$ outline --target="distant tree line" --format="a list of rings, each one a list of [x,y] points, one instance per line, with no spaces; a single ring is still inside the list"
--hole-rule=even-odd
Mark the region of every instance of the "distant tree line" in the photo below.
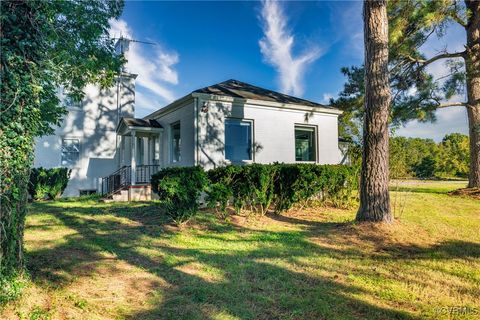
[[[428,178],[436,177],[439,178],[450,178],[454,177],[463,178],[467,178],[469,171],[469,140],[468,136],[457,133],[453,133],[445,136],[441,142],[437,143],[430,139],[395,137],[391,138],[390,143],[390,177],[395,178],[409,177]]]
[[[415,138],[410,138],[399,136],[390,138],[389,145],[389,158],[390,178],[468,178],[469,170],[469,136],[458,133],[452,133],[445,136],[442,141],[437,143],[433,139]],[[361,159],[361,146],[357,144],[352,144],[349,150],[351,161],[355,164],[360,165]]]

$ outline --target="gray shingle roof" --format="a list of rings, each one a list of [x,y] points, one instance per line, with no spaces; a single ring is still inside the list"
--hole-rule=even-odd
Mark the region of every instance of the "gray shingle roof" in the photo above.
[[[213,85],[193,91],[194,92],[199,93],[210,94],[238,98],[269,101],[290,104],[302,105],[316,107],[329,107],[324,105],[307,100],[298,98],[277,92],[232,79]]]
[[[123,121],[128,126],[141,127],[145,127],[162,128],[161,124],[156,121],[157,120],[151,119],[143,119],[127,117],[124,117],[120,120]]]

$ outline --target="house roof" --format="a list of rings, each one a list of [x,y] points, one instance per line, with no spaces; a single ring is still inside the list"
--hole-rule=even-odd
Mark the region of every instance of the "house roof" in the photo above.
[[[122,117],[117,126],[116,130],[117,134],[124,135],[130,135],[132,130],[137,131],[139,130],[143,132],[156,132],[164,130],[161,125],[157,120],[153,119],[143,119],[128,117]]]
[[[306,106],[327,108],[329,107],[318,103],[284,94],[274,91],[266,89],[236,80],[231,79],[226,81],[206,87],[193,91],[193,93],[214,94],[212,95],[227,96],[237,98],[268,101],[290,104],[302,105]]]
[[[282,107],[312,112],[316,111],[320,112],[336,114],[338,115],[342,113],[339,109],[307,100],[291,96],[270,90],[262,88],[236,80],[232,79],[226,81],[196,90],[160,109],[142,118],[147,119],[158,117],[160,115],[171,111],[194,98],[203,95],[221,96],[248,101],[254,101],[271,106],[277,103],[277,107]]]
[[[154,119],[145,119],[126,117],[122,117],[121,121],[119,122],[124,122],[127,126],[138,127],[146,127],[159,128],[163,128],[160,123]]]

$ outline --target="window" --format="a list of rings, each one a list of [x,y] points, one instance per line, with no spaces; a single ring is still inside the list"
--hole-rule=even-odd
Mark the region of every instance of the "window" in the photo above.
[[[137,140],[137,165],[143,165],[145,164],[144,161],[144,140],[142,137],[138,137],[136,138]]]
[[[316,127],[311,127],[295,126],[295,157],[296,161],[316,161]]]
[[[181,141],[180,126],[180,122],[178,122],[171,125],[171,145],[172,155],[171,153],[172,158],[172,162],[179,162],[181,159]]]
[[[79,139],[63,139],[62,141],[61,152],[61,165],[64,166],[72,166],[76,165],[79,159],[80,150],[80,146]]]
[[[252,160],[252,122],[243,120],[233,119],[225,119],[225,158],[228,160],[233,161]]]

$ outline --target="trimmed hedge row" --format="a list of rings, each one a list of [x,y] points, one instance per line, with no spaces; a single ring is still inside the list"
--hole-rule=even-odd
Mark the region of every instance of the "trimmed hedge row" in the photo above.
[[[71,170],[67,168],[55,168],[47,169],[40,167],[38,168],[32,168],[30,176],[30,181],[28,191],[30,195],[33,200],[56,199],[60,197],[67,185],[70,177]]]
[[[297,203],[303,206],[309,205],[314,201],[337,207],[348,207],[357,201],[358,179],[358,168],[340,165],[295,164],[252,164],[241,166],[231,165],[217,168],[206,172],[200,167],[186,167],[166,168],[152,176],[152,190],[157,193],[166,206],[167,213],[175,220],[184,221],[194,215],[198,209],[200,195],[205,191],[207,204],[211,208],[216,208],[225,214],[227,206],[231,203],[237,212],[243,209],[247,209],[264,214],[270,207],[277,213],[288,210]]]
[[[202,167],[197,166],[195,167],[174,167],[166,168],[153,175],[151,179],[152,191],[158,194],[164,205],[167,213],[177,222],[186,221],[196,213],[199,207],[199,197],[208,185],[208,179],[206,174]]]

